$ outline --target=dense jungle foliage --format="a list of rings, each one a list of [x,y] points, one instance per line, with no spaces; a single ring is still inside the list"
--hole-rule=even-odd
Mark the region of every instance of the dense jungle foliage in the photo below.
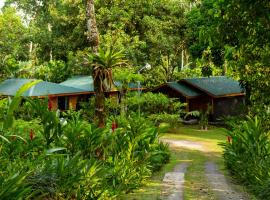
[[[158,141],[159,131],[154,127],[163,121],[174,124],[178,121],[182,106],[165,97],[148,94],[139,96],[128,94],[126,87],[129,82],[140,81],[147,87],[152,87],[168,81],[178,80],[185,77],[195,77],[217,75],[227,75],[239,80],[246,93],[246,116],[240,119],[232,119],[229,126],[228,142],[224,144],[224,157],[227,168],[241,181],[250,187],[255,194],[262,198],[269,196],[269,170],[270,86],[269,78],[270,70],[270,0],[264,0],[142,0],[5,0],[5,4],[0,13],[0,80],[15,77],[42,79],[58,83],[74,75],[91,75],[96,70],[93,65],[103,66],[110,78],[114,76],[123,83],[120,89],[123,100],[119,106],[106,99],[106,126],[102,129],[97,128],[91,121],[94,111],[93,104],[85,104],[79,114],[71,112],[63,116],[55,111],[51,111],[40,102],[29,101],[15,113],[12,104],[5,99],[0,101],[0,157],[1,161],[0,172],[0,199],[17,199],[27,197],[61,198],[80,199],[115,197],[123,191],[127,192],[139,186],[141,182],[168,159],[168,148]],[[95,5],[94,13],[99,34],[99,53],[94,56],[89,42],[87,14],[89,2]],[[115,120],[119,122],[119,128],[112,135],[110,126]],[[151,69],[141,71],[141,76],[136,73],[145,65],[150,63]],[[15,126],[11,126],[12,117],[16,117]],[[126,143],[126,147],[120,148],[117,143]],[[82,169],[74,175],[73,170],[78,168]],[[90,145],[89,149],[84,148],[85,144]],[[62,122],[61,117],[68,119]]]
[[[195,70],[199,68],[210,68],[213,74],[225,74],[233,76],[240,80],[245,87],[249,98],[247,100],[259,107],[269,106],[269,81],[267,77],[269,70],[269,1],[263,0],[256,2],[239,0],[235,1],[213,0],[192,1],[160,0],[130,0],[100,1],[95,1],[96,17],[102,47],[113,45],[118,49],[124,49],[131,66],[135,68],[148,62],[152,65],[152,69],[145,73],[147,84],[156,85],[165,81],[172,80],[185,76],[200,76],[202,72],[209,70]],[[74,74],[89,74],[91,70],[85,56],[89,51],[89,46],[87,42],[86,31],[85,1],[54,1],[6,0],[6,5],[2,10],[0,17],[0,42],[1,46],[0,65],[2,79],[6,77],[15,76],[42,78],[50,81],[59,82]],[[61,72],[61,76],[55,77],[55,70]]]

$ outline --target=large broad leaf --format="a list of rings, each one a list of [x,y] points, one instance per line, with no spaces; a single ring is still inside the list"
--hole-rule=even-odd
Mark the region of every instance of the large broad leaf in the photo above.
[[[30,88],[40,82],[42,81],[40,80],[35,80],[24,84],[16,93],[11,102],[8,109],[7,114],[4,121],[4,129],[8,129],[8,128],[12,127],[14,119],[13,114],[14,112],[18,107],[20,105],[21,99],[22,94]]]

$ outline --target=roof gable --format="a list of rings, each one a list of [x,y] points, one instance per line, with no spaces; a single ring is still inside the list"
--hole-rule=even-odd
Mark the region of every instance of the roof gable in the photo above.
[[[70,78],[65,81],[60,83],[60,85],[72,87],[88,91],[89,92],[94,92],[94,85],[92,76],[76,76],[71,78]]]
[[[239,82],[225,76],[215,76],[217,77],[199,78],[188,78],[178,81],[180,82],[184,82],[212,96],[217,97],[232,95],[238,96],[239,95],[244,95],[244,94],[243,90],[239,84]]]
[[[166,88],[168,87],[175,91],[179,93],[183,96],[187,98],[194,98],[204,94],[195,88],[191,87],[185,83],[179,82],[167,82],[156,88],[151,91],[158,91],[163,88],[165,87]]]
[[[177,91],[186,97],[191,98],[193,98],[201,95],[203,94],[199,91],[193,88],[192,88],[186,84],[185,83],[169,82],[166,84],[171,88]]]

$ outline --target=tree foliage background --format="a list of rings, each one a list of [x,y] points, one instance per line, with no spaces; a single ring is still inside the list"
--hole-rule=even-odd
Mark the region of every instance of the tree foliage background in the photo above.
[[[113,44],[116,49],[124,49],[127,58],[135,70],[143,66],[147,63],[151,64],[152,70],[143,72],[146,83],[151,86],[160,84],[165,81],[170,81],[184,77],[206,75],[201,72],[206,70],[209,75],[227,75],[232,76],[241,81],[247,92],[247,102],[252,105],[256,105],[254,111],[259,107],[259,112],[269,106],[269,70],[270,56],[269,52],[270,28],[270,2],[266,0],[252,1],[248,0],[203,0],[199,1],[153,0],[95,0],[97,25],[100,33],[101,48],[109,47]],[[91,67],[85,57],[89,52],[86,34],[87,34],[85,6],[85,1],[79,0],[7,0],[0,16],[0,40],[1,50],[0,55],[1,79],[12,76],[37,77],[57,82],[75,74],[91,74]],[[63,76],[58,77],[54,76],[56,70]],[[180,68],[183,54],[184,68]]]

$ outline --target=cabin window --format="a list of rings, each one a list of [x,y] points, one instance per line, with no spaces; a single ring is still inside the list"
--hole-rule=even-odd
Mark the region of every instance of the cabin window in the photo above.
[[[67,97],[58,97],[58,109],[61,110],[68,110],[69,102],[69,98]]]

